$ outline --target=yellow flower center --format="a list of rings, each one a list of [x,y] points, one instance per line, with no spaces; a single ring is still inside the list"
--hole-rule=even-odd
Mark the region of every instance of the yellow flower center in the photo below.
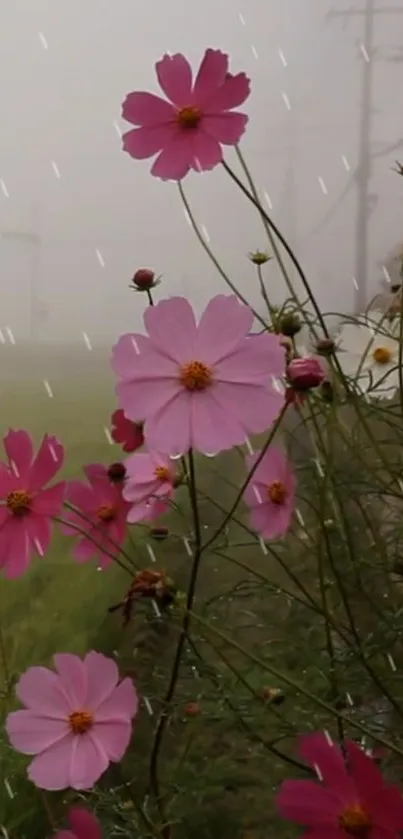
[[[192,361],[180,367],[180,381],[184,388],[189,391],[202,391],[212,384],[212,372],[210,368],[202,362],[196,361]]]
[[[171,474],[168,468],[168,467],[163,466],[159,466],[155,468],[154,473],[155,477],[162,481],[166,482],[166,481],[170,482],[171,480]]]
[[[76,711],[71,713],[68,718],[68,722],[71,730],[73,734],[78,735],[84,734],[92,727],[93,723],[93,717],[91,713],[87,711],[83,710],[84,711]]]
[[[6,501],[6,505],[13,515],[17,517],[24,517],[30,510],[31,498],[28,492],[24,490],[17,490],[8,494]]]
[[[267,494],[270,501],[276,505],[280,505],[284,504],[287,496],[287,492],[284,484],[280,481],[274,481],[268,486],[267,490]]]
[[[393,355],[392,351],[385,347],[380,346],[375,349],[372,354],[373,359],[377,364],[384,365],[390,363]]]
[[[346,832],[348,836],[357,837],[360,839],[365,839],[372,827],[372,821],[370,816],[366,810],[358,803],[347,806],[340,814],[338,820],[341,828]]]
[[[181,128],[187,129],[191,129],[195,128],[199,125],[202,115],[199,109],[195,107],[189,106],[190,107],[185,107],[179,110],[177,114],[177,120]]]
[[[96,515],[98,519],[99,519],[103,522],[109,522],[115,519],[116,514],[115,507],[107,505],[102,505],[97,511]]]

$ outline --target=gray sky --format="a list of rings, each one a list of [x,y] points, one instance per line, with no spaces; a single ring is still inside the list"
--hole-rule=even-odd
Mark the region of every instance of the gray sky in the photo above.
[[[36,276],[38,304],[48,313],[37,321],[36,332],[44,341],[56,338],[80,341],[84,329],[94,341],[111,342],[120,332],[140,327],[143,298],[127,291],[128,280],[138,266],[149,266],[165,276],[161,295],[186,294],[198,307],[224,287],[188,226],[175,185],[161,182],[149,176],[149,161],[133,161],[119,149],[120,104],[129,90],[157,90],[153,65],[166,51],[186,53],[196,67],[207,45],[230,52],[234,72],[245,70],[252,78],[252,95],[246,105],[251,120],[242,146],[265,202],[271,202],[273,217],[296,249],[323,307],[346,311],[354,306],[353,276],[357,274],[357,213],[371,194],[375,197],[367,228],[367,267],[361,270],[368,287],[362,292],[368,300],[382,284],[382,265],[403,237],[403,180],[389,170],[402,151],[387,148],[403,141],[403,121],[401,104],[403,1],[389,0],[396,13],[373,15],[373,44],[367,42],[370,34],[364,15],[352,14],[375,4],[373,0],[334,0],[335,8],[351,10],[347,18],[329,16],[330,0],[229,0],[169,0],[13,0],[0,0],[0,101],[2,121],[0,136],[0,227],[3,233],[0,258],[0,327],[10,326],[18,339],[29,335],[30,285]],[[258,217],[221,170],[186,178],[185,186],[198,220],[207,230],[212,248],[234,280],[257,304],[259,297],[246,253],[267,243]],[[365,149],[376,155],[367,182],[357,189],[356,172]],[[268,269],[268,287],[274,302],[281,302],[285,289],[275,266]],[[365,125],[363,90],[365,74],[370,91],[370,125]]]

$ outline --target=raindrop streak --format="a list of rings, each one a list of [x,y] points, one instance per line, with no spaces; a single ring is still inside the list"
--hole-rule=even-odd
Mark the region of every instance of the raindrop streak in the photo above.
[[[46,39],[43,33],[41,32],[38,33],[40,41],[42,45],[45,50],[48,50],[48,44]]]
[[[116,131],[120,139],[122,138],[122,131],[117,121],[115,120],[113,124]]]
[[[132,337],[131,340],[131,342],[136,353],[137,354],[139,355],[140,353],[140,351],[137,343],[134,337]]]
[[[320,176],[318,176],[318,182],[321,189],[324,195],[326,195],[328,194],[328,190],[324,181],[322,177]]]
[[[258,541],[261,548],[263,554],[266,555],[268,554],[268,550],[263,539],[263,537],[259,537]]]
[[[5,778],[4,781],[4,785],[6,789],[8,795],[10,799],[13,799],[14,797],[14,793],[9,782],[7,778]]]
[[[60,176],[60,171],[56,162],[55,161],[51,161],[51,165],[55,175],[57,179],[60,179],[61,175]]]
[[[6,340],[3,333],[1,329],[0,330],[0,342],[4,344],[6,343]]]
[[[205,226],[203,225],[201,225],[201,229],[205,239],[208,244],[210,241],[210,237],[208,232]]]
[[[241,24],[245,26],[246,24],[246,22],[244,17],[240,12],[238,16],[241,23]]]
[[[249,439],[250,438],[246,438],[245,441],[245,445],[249,454],[252,455],[254,454],[254,451]]]
[[[385,278],[388,283],[391,283],[391,278],[388,270],[384,264],[382,267],[382,270]]]
[[[342,155],[342,161],[344,166],[347,172],[348,170],[348,173],[351,169],[350,165],[345,155]]]
[[[104,432],[107,440],[109,444],[113,445],[114,443],[113,439],[112,439],[110,431],[108,427],[104,427]]]
[[[192,555],[192,550],[188,539],[185,537],[183,537],[183,542],[187,553],[190,558],[193,554]]]
[[[3,179],[0,179],[0,186],[3,193],[6,198],[10,197],[9,196],[9,193],[5,183]]]
[[[362,43],[360,43],[360,49],[364,59],[368,64],[370,61],[370,57],[366,48],[364,44]]]
[[[263,193],[268,206],[271,211],[273,209],[273,205],[269,195],[266,190],[264,193]]]
[[[359,288],[357,281],[355,277],[352,277],[352,282],[356,290],[360,289]]]
[[[282,50],[280,49],[282,48],[278,48],[278,54],[283,67],[287,67],[288,65],[288,63]]]
[[[154,714],[153,709],[149,700],[148,697],[144,696],[143,697],[143,701],[147,711],[151,717]]]
[[[105,267],[105,263],[101,253],[100,253],[99,249],[96,249],[96,255],[101,267]]]
[[[147,543],[146,546],[146,548],[150,557],[151,561],[155,563],[156,561],[156,557],[154,552],[153,549],[149,543]]]
[[[5,329],[6,332],[9,340],[12,345],[16,345],[16,341],[12,332],[11,328],[7,326]]]
[[[91,352],[92,348],[92,347],[88,334],[85,332],[82,333],[84,340],[84,341],[89,351],[90,350]]]
[[[258,54],[256,48],[255,49],[254,45],[251,45],[252,52],[256,60],[257,58],[258,60]]]
[[[295,514],[298,521],[301,526],[304,527],[305,525],[305,521],[301,512],[298,508],[295,510]]]
[[[54,395],[48,380],[43,380],[43,384],[47,393],[49,397],[49,398],[53,398]]]
[[[284,92],[282,92],[282,97],[284,102],[287,109],[287,110],[291,110],[291,106],[290,101],[288,95]]]

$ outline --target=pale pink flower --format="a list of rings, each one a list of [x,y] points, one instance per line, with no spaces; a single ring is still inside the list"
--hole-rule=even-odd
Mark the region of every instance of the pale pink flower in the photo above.
[[[53,659],[56,672],[43,667],[31,667],[22,676],[16,686],[16,694],[26,709],[10,713],[6,721],[7,734],[13,747],[24,754],[35,756],[28,768],[28,776],[37,787],[48,790],[75,789],[90,789],[107,769],[110,762],[120,762],[130,742],[133,718],[137,712],[138,700],[132,680],[127,678],[120,682],[116,662],[92,650],[83,659],[73,654],[56,654]]]
[[[250,93],[250,81],[243,72],[235,76],[228,73],[229,56],[218,50],[207,49],[194,82],[189,62],[182,54],[166,55],[156,65],[158,81],[168,100],[147,92],[131,92],[126,98],[122,107],[122,117],[133,125],[139,126],[123,135],[123,147],[132,158],[143,159],[158,155],[151,170],[153,175],[166,180],[181,180],[192,169],[199,171],[212,169],[223,160],[222,145],[234,145],[238,143],[245,130],[248,119],[246,115],[232,110],[244,103]]]
[[[294,500],[295,480],[287,459],[281,450],[271,446],[267,450],[253,475],[251,480],[244,494],[244,499],[250,509],[250,525],[265,539],[275,539],[285,534],[290,524],[294,506]],[[246,456],[247,469],[251,470],[259,455],[259,453]]]
[[[142,520],[153,520],[159,515],[167,510],[169,506],[169,500],[173,496],[176,473],[174,466],[168,457],[155,452],[148,451],[143,453],[134,454],[125,460],[126,476],[123,492],[123,496],[132,506],[127,517],[127,521],[133,523]]]
[[[100,826],[98,821],[94,815],[83,808],[75,807],[70,809],[68,815],[69,829],[59,831],[52,839],[101,839],[102,837]]]
[[[0,567],[7,578],[17,578],[26,571],[33,551],[42,557],[49,547],[51,536],[51,519],[60,513],[66,484],[62,482],[48,488],[44,488],[60,469],[64,458],[64,448],[54,436],[45,435],[35,457],[32,441],[27,431],[21,430],[10,430],[2,440],[8,460],[7,465],[0,463]]]
[[[208,454],[213,454],[243,443],[248,435],[263,432],[275,419],[284,402],[284,396],[277,387],[277,378],[285,373],[285,353],[278,336],[267,332],[248,338],[253,321],[253,312],[234,296],[218,295],[209,302],[197,326],[192,307],[185,298],[177,297],[165,300],[145,310],[144,321],[149,337],[137,334],[121,336],[113,351],[112,366],[119,379],[117,393],[120,404],[129,419],[136,421],[142,418],[145,422],[145,437],[150,448],[171,456],[180,455],[192,448]]]
[[[66,500],[72,505],[77,508],[79,512],[68,509],[64,516],[63,533],[79,537],[73,551],[74,558],[79,562],[86,562],[95,556],[100,561],[101,567],[106,567],[113,561],[110,554],[117,554],[118,550],[116,546],[120,547],[125,539],[127,528],[126,520],[130,505],[123,499],[122,490],[123,484],[111,482],[108,474],[108,470],[103,464],[91,464],[83,468],[89,483],[75,480],[67,482]],[[78,527],[86,535],[79,535]]]

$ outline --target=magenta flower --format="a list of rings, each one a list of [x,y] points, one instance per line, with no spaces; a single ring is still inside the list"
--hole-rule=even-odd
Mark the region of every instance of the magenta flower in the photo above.
[[[149,451],[144,453],[134,454],[125,460],[126,478],[122,496],[132,505],[127,517],[127,521],[133,523],[142,520],[152,520],[168,509],[170,499],[174,492],[174,484],[176,476],[176,471],[168,456]]]
[[[257,467],[244,494],[244,500],[250,508],[250,524],[264,539],[275,539],[285,534],[289,527],[293,513],[294,501],[295,480],[287,459],[280,449],[270,446]],[[252,468],[260,453],[246,456],[246,462],[248,470]]]
[[[112,415],[112,425],[111,436],[114,442],[122,445],[123,451],[129,453],[141,448],[144,443],[143,428],[143,423],[134,423],[127,418],[121,409],[116,409]]]
[[[50,520],[60,513],[66,484],[62,482],[48,488],[44,488],[54,477],[61,467],[64,459],[64,448],[54,436],[45,435],[35,458],[32,441],[27,431],[21,430],[17,431],[11,430],[2,438],[8,461],[7,465],[0,464],[0,550],[0,567],[8,579],[20,577],[27,569],[33,551],[42,557],[49,547],[51,536]]]
[[[83,659],[71,654],[56,654],[53,659],[57,673],[44,667],[31,667],[21,677],[15,690],[25,709],[10,713],[6,721],[7,734],[13,747],[25,755],[36,755],[28,768],[28,777],[38,787],[50,790],[60,790],[69,787],[76,789],[90,789],[111,763],[121,760],[129,744],[132,728],[131,721],[137,711],[137,695],[132,680],[126,677],[121,683],[115,661],[91,650]]]
[[[345,742],[347,761],[344,760],[340,748],[331,742],[324,732],[300,737],[300,755],[315,769],[322,784],[310,780],[284,781],[276,798],[279,811],[284,817],[308,828],[311,839],[345,839],[352,836],[361,839],[397,839],[403,829],[403,799],[398,787],[386,784],[374,761],[352,741]]]
[[[207,49],[194,82],[190,65],[182,54],[166,55],[156,65],[158,81],[168,101],[150,93],[134,92],[127,95],[122,107],[122,115],[125,120],[138,127],[123,135],[123,147],[132,158],[143,159],[158,155],[151,170],[152,175],[165,180],[182,180],[191,168],[197,171],[210,170],[223,160],[222,145],[234,145],[238,143],[245,130],[248,119],[246,115],[232,110],[244,103],[250,93],[250,81],[243,72],[235,76],[228,73],[228,56],[219,50]]]
[[[274,380],[285,372],[285,355],[278,336],[266,332],[248,339],[254,314],[234,296],[218,295],[208,303],[197,326],[192,308],[186,298],[176,297],[162,301],[144,312],[144,322],[149,335],[122,335],[114,348],[112,366],[119,379],[117,393],[120,404],[127,416],[134,421],[142,417],[145,421],[145,438],[152,449],[173,456],[187,452],[191,447],[207,454],[213,454],[244,442],[247,435],[264,431],[274,420],[283,404],[284,396],[276,389]]]
[[[74,807],[68,812],[69,829],[60,831],[52,839],[101,839],[102,835],[99,823],[95,816],[88,811],[82,808]]]
[[[299,357],[291,360],[287,367],[287,377],[290,384],[296,391],[303,392],[319,386],[323,382],[326,377],[326,373],[319,359],[312,357]]]
[[[85,562],[96,556],[99,560],[102,568],[106,567],[113,561],[110,555],[118,552],[117,547],[122,545],[125,539],[127,527],[126,520],[130,505],[122,498],[122,483],[116,483],[110,479],[107,468],[101,464],[92,464],[83,468],[90,484],[76,480],[67,482],[66,499],[71,505],[77,508],[79,512],[69,509],[64,515],[65,523],[62,527],[63,534],[79,536],[73,551],[74,558],[79,562]],[[86,535],[79,535],[78,527]]]

